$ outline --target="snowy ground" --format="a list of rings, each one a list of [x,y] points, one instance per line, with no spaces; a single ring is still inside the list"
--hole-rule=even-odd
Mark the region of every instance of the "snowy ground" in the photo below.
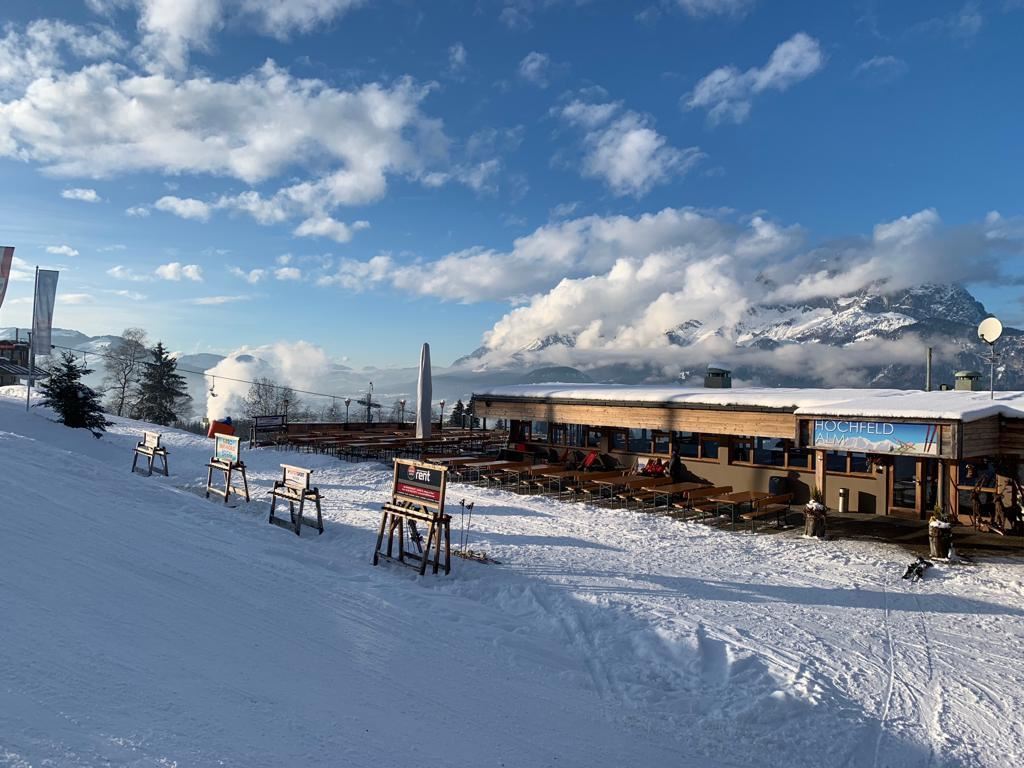
[[[1003,766],[1024,763],[1024,563],[1011,561],[936,567],[916,586],[899,579],[910,557],[898,547],[722,532],[645,513],[602,509],[463,486],[450,488],[450,509],[462,497],[476,502],[471,545],[500,559],[502,566],[455,561],[452,576],[422,576],[393,565],[370,566],[379,507],[390,479],[385,467],[267,451],[246,452],[255,501],[234,509],[201,497],[209,441],[163,429],[171,454],[171,478],[130,476],[131,447],[144,425],[121,419],[101,441],[24,412],[23,402],[0,396],[0,468],[5,483],[0,540],[0,766],[410,765],[451,766]],[[265,491],[285,459],[312,466],[326,500],[327,533],[295,535],[266,523]]]

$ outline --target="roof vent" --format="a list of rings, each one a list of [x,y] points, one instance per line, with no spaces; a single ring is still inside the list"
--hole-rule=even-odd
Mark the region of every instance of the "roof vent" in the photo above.
[[[954,389],[960,391],[979,391],[981,386],[979,386],[981,374],[976,371],[963,370],[955,372],[954,377],[955,380]]]
[[[731,371],[726,369],[715,367],[708,367],[706,372],[704,384],[705,388],[731,388]]]

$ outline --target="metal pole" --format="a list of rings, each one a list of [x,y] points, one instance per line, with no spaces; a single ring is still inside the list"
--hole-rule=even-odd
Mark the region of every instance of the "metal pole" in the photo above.
[[[994,399],[994,370],[996,358],[994,350],[994,344],[990,344],[990,399]]]
[[[933,349],[930,345],[927,349],[926,366],[926,383],[925,390],[930,392],[932,389],[932,363]]]
[[[35,359],[33,336],[31,329],[28,334],[29,340],[29,374],[27,382],[26,397],[26,412],[29,411]],[[38,273],[39,269],[37,265],[35,273],[32,320],[34,326],[34,322],[36,315],[36,306],[38,291]]]

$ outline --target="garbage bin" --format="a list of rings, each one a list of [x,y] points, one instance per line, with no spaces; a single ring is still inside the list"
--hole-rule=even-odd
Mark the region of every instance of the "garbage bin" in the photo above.
[[[931,558],[944,559],[948,558],[952,542],[953,533],[949,523],[941,522],[933,522],[929,524],[929,536],[930,554]]]
[[[850,488],[840,488],[838,493],[839,499],[838,511],[841,513],[845,513],[849,512]]]

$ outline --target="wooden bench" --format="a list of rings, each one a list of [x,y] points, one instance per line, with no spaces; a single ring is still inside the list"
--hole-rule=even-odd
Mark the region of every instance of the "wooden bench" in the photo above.
[[[782,494],[762,499],[754,503],[753,507],[750,511],[739,515],[742,519],[750,521],[752,534],[754,532],[756,522],[775,516],[779,528],[784,527],[785,521],[791,508],[792,494]]]
[[[169,477],[169,472],[166,448],[160,445],[161,437],[160,433],[145,431],[143,439],[135,446],[131,472],[135,472],[139,456],[143,456],[148,462],[148,476],[152,476],[154,465],[154,460],[159,457],[162,462],[162,474]]]
[[[671,507],[682,511],[681,517],[685,519],[689,517],[688,513],[693,512],[699,514],[702,519],[710,512],[718,508],[716,503],[707,500],[711,497],[730,493],[734,490],[731,485],[702,488],[691,491],[685,501],[672,503]]]
[[[324,532],[321,509],[321,496],[317,487],[310,487],[311,470],[290,465],[282,464],[282,478],[274,481],[274,487],[268,492],[272,498],[268,523],[292,529],[296,535],[300,535],[302,525],[317,529],[319,535]],[[290,518],[286,520],[275,516],[276,505],[278,498],[289,503]],[[304,517],[304,505],[308,501],[315,505],[316,519]]]

